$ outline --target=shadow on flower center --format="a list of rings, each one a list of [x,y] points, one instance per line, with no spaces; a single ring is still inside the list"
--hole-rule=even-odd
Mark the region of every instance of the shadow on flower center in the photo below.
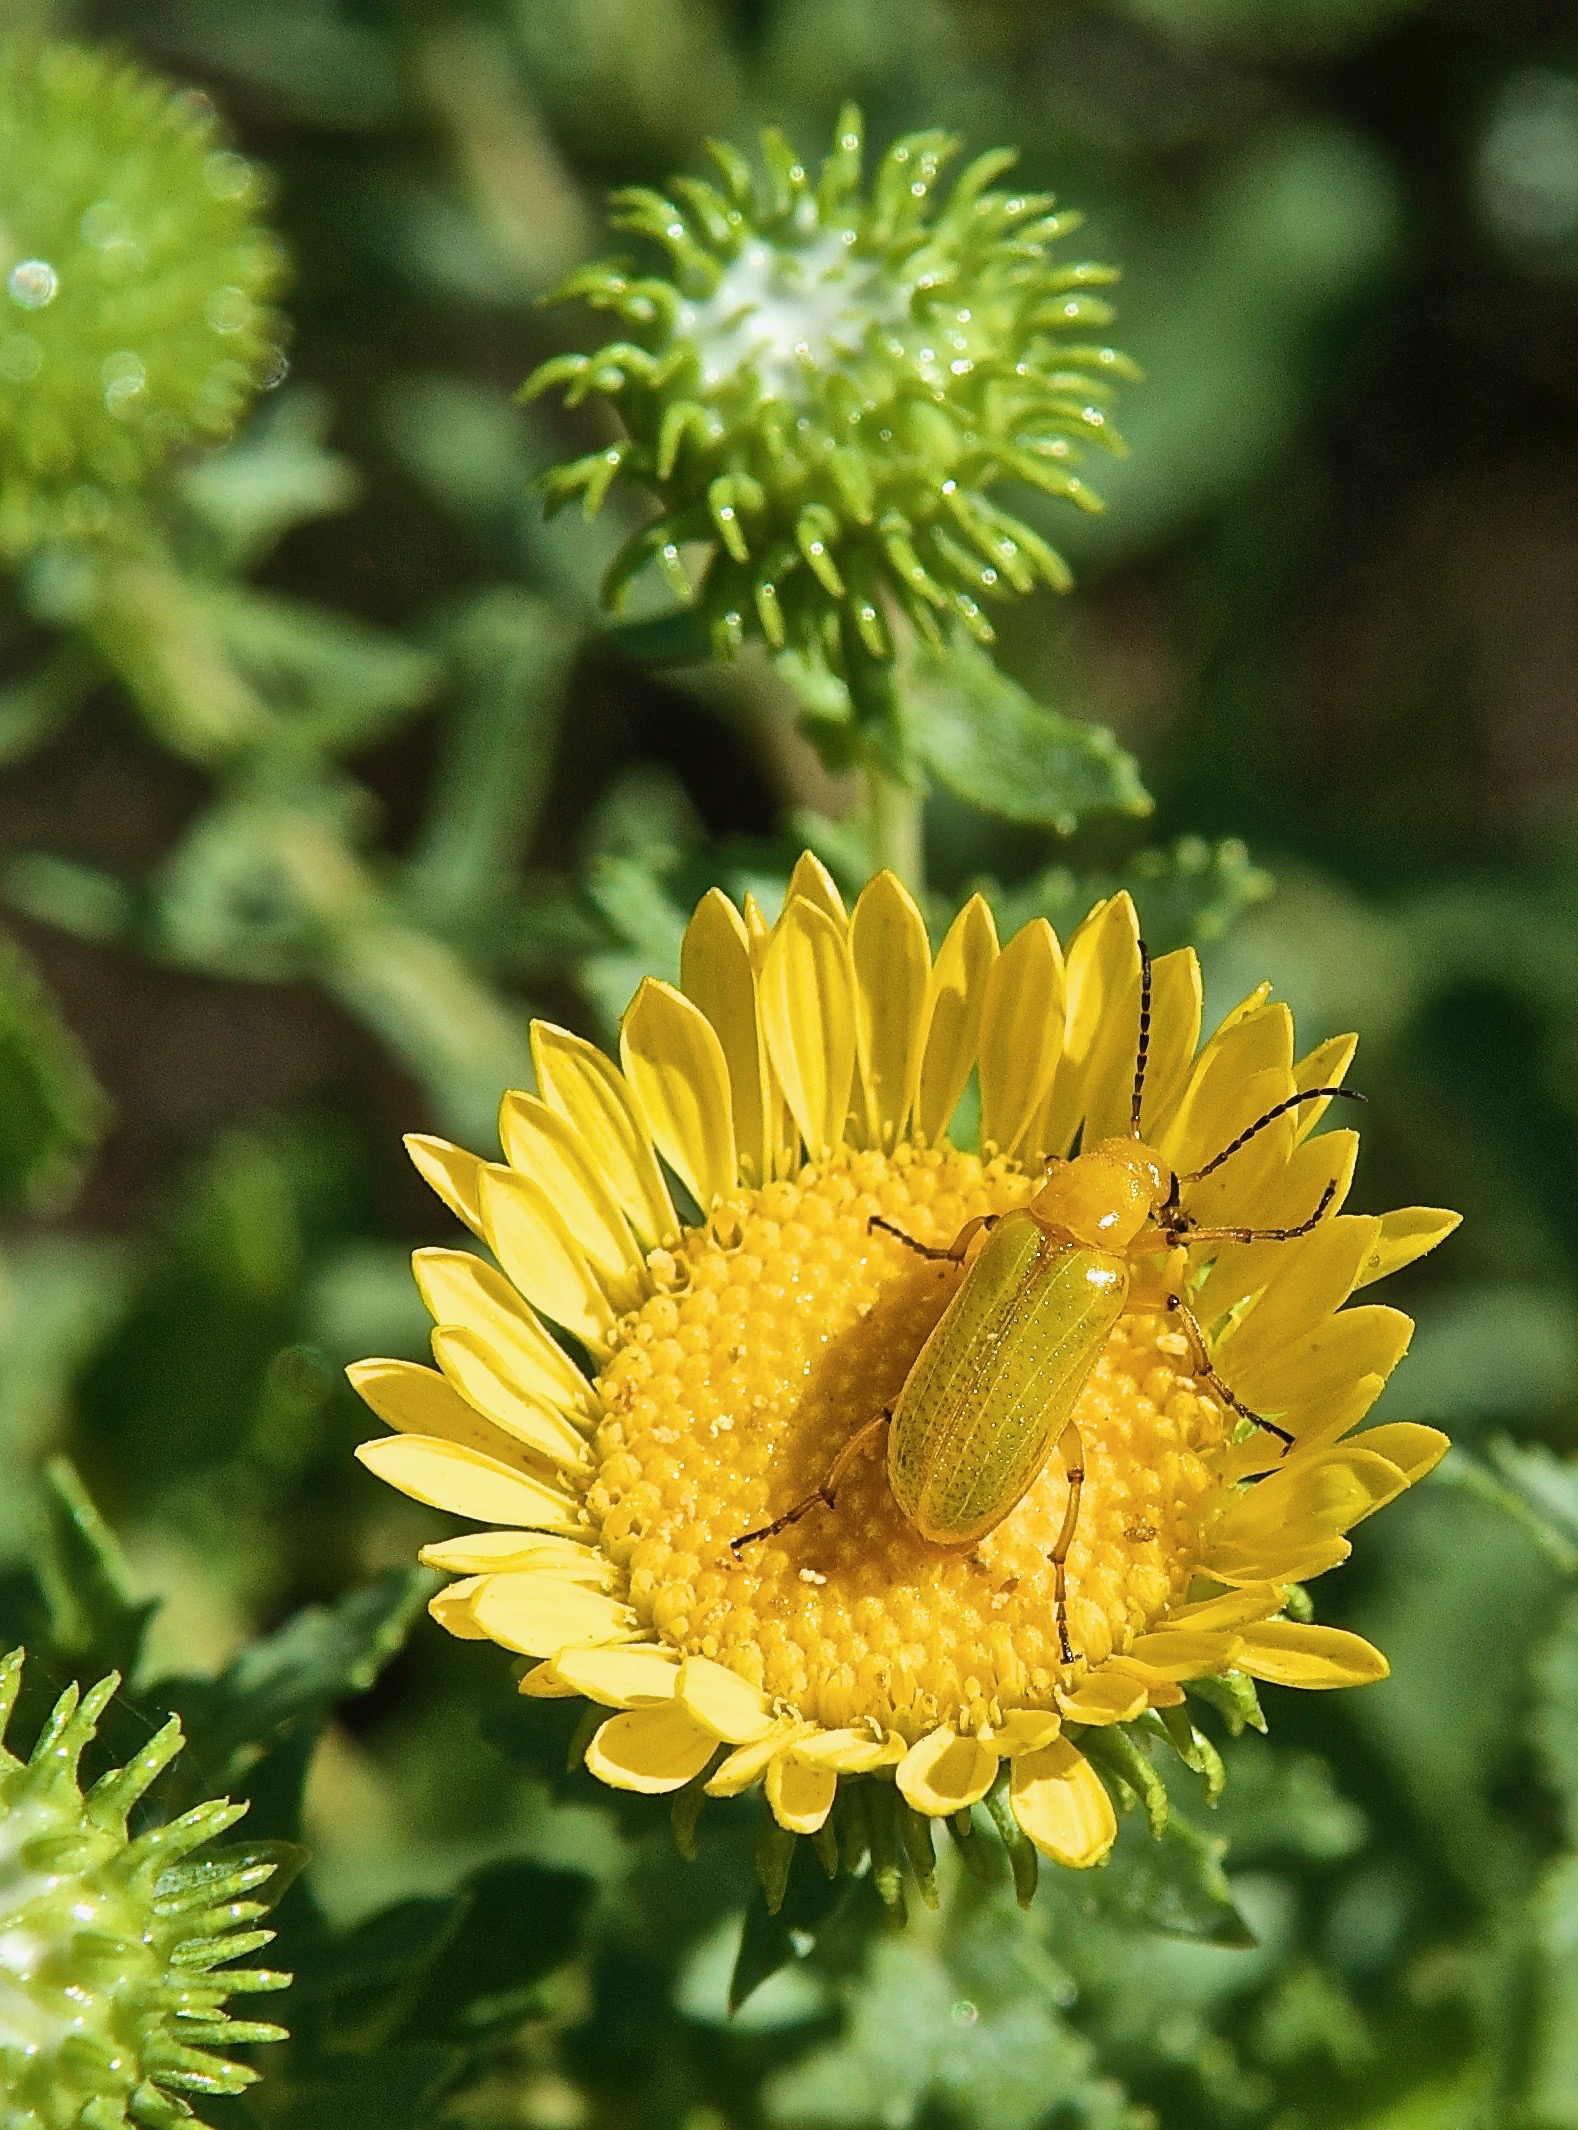
[[[671,1645],[718,1661],[828,1729],[871,1718],[912,1741],[942,1722],[977,1728],[1009,1708],[1053,1707],[1059,1671],[1050,1551],[1062,1522],[1068,1482],[1055,1454],[1016,1510],[974,1547],[950,1551],[923,1540],[894,1504],[880,1447],[858,1458],[841,1483],[836,1503],[734,1558],[728,1544],[815,1490],[852,1434],[893,1399],[961,1277],[867,1227],[878,1211],[918,1241],[945,1245],[969,1218],[1022,1205],[1035,1181],[1010,1162],[902,1144],[893,1154],[854,1152],[737,1198],[677,1246],[674,1286],[624,1318],[599,1384],[603,1411],[588,1507],[607,1551],[626,1572],[636,1614]],[[1074,1411],[1085,1445],[1087,1476],[1069,1566],[1069,1626],[1077,1656],[1099,1665],[1186,1594],[1204,1515],[1221,1493],[1209,1456],[1225,1439],[1222,1411],[1191,1382],[1186,1348],[1164,1318],[1125,1317],[1099,1354]]]

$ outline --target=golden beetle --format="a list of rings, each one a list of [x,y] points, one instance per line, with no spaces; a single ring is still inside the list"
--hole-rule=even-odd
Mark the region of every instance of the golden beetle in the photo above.
[[[1152,961],[1142,942],[1140,1003],[1129,1138],[1109,1138],[1067,1160],[1049,1160],[1041,1187],[1022,1209],[969,1221],[945,1250],[923,1245],[878,1215],[869,1223],[927,1259],[963,1266],[964,1277],[917,1357],[894,1404],[865,1423],[839,1453],[821,1486],[771,1522],[730,1541],[735,1554],[788,1528],[820,1503],[833,1508],[838,1485],[855,1458],[886,1430],[888,1480],[899,1508],[924,1539],[954,1549],[974,1544],[1010,1515],[1057,1449],[1065,1465],[1069,1489],[1062,1527],[1050,1554],[1062,1661],[1074,1661],[1067,1628],[1066,1563],[1077,1525],[1084,1470],[1082,1442],[1070,1414],[1110,1331],[1125,1312],[1162,1311],[1178,1318],[1192,1346],[1195,1372],[1230,1409],[1289,1445],[1289,1434],[1239,1400],[1211,1364],[1202,1328],[1182,1296],[1186,1248],[1191,1243],[1291,1241],[1317,1227],[1336,1193],[1332,1182],[1307,1220],[1287,1228],[1200,1226],[1182,1202],[1183,1186],[1205,1179],[1278,1118],[1314,1099],[1362,1097],[1335,1085],[1308,1089],[1276,1104],[1198,1169],[1180,1176],[1141,1136],[1140,1121],[1150,1040]]]

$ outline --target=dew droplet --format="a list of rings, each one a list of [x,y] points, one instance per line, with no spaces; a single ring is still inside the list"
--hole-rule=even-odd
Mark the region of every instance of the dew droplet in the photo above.
[[[118,203],[109,199],[101,199],[88,207],[80,217],[79,230],[84,241],[96,247],[104,247],[125,235],[126,219],[124,211]]]
[[[232,335],[243,331],[252,319],[253,306],[250,298],[242,288],[232,285],[222,285],[211,292],[204,306],[205,317],[212,331],[221,335]]]
[[[43,352],[37,341],[27,334],[13,333],[0,340],[0,378],[12,383],[25,383],[38,375],[43,363]]]
[[[143,360],[132,350],[119,350],[104,359],[100,371],[105,407],[113,414],[123,414],[146,389],[147,375]]]
[[[45,308],[54,300],[59,288],[59,278],[53,266],[46,260],[35,258],[19,262],[11,271],[6,283],[10,299],[24,310],[35,311]]]
[[[239,201],[251,195],[255,185],[255,176],[252,166],[245,157],[231,150],[216,150],[205,158],[203,166],[204,184],[214,198],[226,201]]]

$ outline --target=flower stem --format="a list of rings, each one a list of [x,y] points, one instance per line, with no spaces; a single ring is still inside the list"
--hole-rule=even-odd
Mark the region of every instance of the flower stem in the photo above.
[[[870,760],[866,765],[869,841],[875,870],[890,869],[918,896],[924,893],[923,793],[898,780],[883,765]]]

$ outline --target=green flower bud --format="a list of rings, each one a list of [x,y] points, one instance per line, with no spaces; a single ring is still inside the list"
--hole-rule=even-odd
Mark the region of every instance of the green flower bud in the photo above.
[[[182,1746],[181,1727],[174,1717],[128,1764],[103,1776],[84,1796],[78,1785],[78,1763],[120,1681],[112,1674],[82,1696],[74,1684],[62,1695],[25,1763],[6,1750],[3,1738],[21,1681],[22,1651],[0,1660],[0,2119],[6,2130],[170,2130],[193,2119],[181,2092],[213,2095],[238,2093],[258,2075],[211,2049],[285,2038],[279,2026],[230,2019],[221,2008],[230,1994],[283,1988],[291,1978],[265,1969],[228,1970],[222,1964],[270,1942],[273,1932],[251,1928],[267,1905],[248,1898],[275,1870],[271,1862],[221,1853],[199,1862],[194,1853],[241,1818],[247,1807],[216,1800],[129,1838],[126,1816]]]
[[[837,672],[892,658],[895,609],[934,644],[956,623],[991,643],[986,603],[1047,583],[1065,590],[1070,572],[1053,547],[988,493],[1009,479],[1092,510],[1101,505],[1076,472],[1084,445],[1122,450],[1108,413],[1109,380],[1136,374],[1125,357],[1088,336],[1112,315],[1092,289],[1117,277],[1107,266],[1051,263],[1051,247],[1079,224],[1046,196],[993,189],[1015,158],[1005,149],[979,156],[941,198],[938,178],[958,144],[940,132],[911,135],[890,148],[864,189],[860,113],[844,109],[832,152],[813,178],[778,132],[764,133],[762,179],[731,146],[708,144],[722,186],[681,177],[666,197],[641,187],[615,194],[616,224],[654,240],[669,256],[666,278],[607,262],[582,270],[560,289],[620,318],[624,338],[543,364],[525,387],[529,396],[561,384],[572,406],[600,393],[618,408],[625,436],[549,474],[550,508],[579,495],[591,516],[618,475],[635,477],[658,497],[661,512],[615,558],[603,590],[610,605],[649,561],[706,616],[716,651],[726,656],[753,634],[776,650],[792,648]],[[692,544],[711,550],[694,593],[683,551]]]
[[[136,487],[174,446],[227,438],[256,388],[281,373],[281,320],[268,306],[281,278],[281,248],[256,219],[264,187],[255,167],[225,146],[203,99],[178,92],[118,58],[82,47],[20,40],[0,47],[0,547],[15,556],[53,534],[93,532],[108,520],[116,493]]]

